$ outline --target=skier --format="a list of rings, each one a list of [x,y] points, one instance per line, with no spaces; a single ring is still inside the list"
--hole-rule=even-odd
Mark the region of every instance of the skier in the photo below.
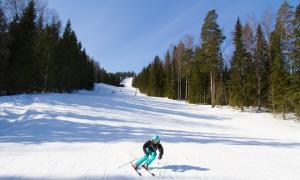
[[[156,152],[157,148],[159,152],[158,160],[162,159],[163,152],[163,148],[161,144],[160,143],[160,139],[158,135],[154,135],[151,140],[148,140],[143,146],[143,150],[145,154],[134,163],[132,164],[133,168],[137,170],[140,165],[143,164],[142,167],[148,170],[148,167],[155,159],[157,155]]]

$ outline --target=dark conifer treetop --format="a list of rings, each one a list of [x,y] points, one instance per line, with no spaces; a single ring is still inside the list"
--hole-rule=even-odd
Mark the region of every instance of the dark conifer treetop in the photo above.
[[[14,18],[10,23],[6,18],[2,4],[0,4],[0,91],[0,95],[10,95],[22,93],[53,92],[71,92],[75,90],[83,89],[92,90],[95,83],[106,83],[119,86],[122,79],[120,74],[108,73],[102,68],[92,59],[86,53],[72,28],[71,21],[68,20],[62,33],[61,32],[61,23],[57,18],[53,17],[51,22],[44,22],[43,16],[45,12],[37,12],[35,1],[31,0],[23,10],[22,13],[18,11],[16,14],[9,14]],[[22,9],[25,1],[19,1],[22,3],[16,8]]]

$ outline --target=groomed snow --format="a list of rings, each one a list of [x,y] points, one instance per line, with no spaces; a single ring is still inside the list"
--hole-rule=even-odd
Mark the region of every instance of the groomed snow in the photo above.
[[[222,180],[245,179],[272,180],[270,179],[295,180],[300,180],[300,127],[298,122],[274,119],[269,113],[262,113],[240,112],[229,107],[215,108],[204,105],[194,105],[163,98],[148,97],[139,93],[135,96],[136,90],[130,86],[132,79],[127,79],[124,89],[101,84],[96,85],[94,92],[82,91],[71,94],[58,94],[54,93],[33,95],[24,95],[5,97],[0,97],[0,179],[113,179],[140,179],[130,166],[118,167],[134,158],[141,156],[143,143],[155,134],[159,134],[165,151],[163,158],[160,162],[156,160],[150,167],[157,177],[150,177],[144,170],[142,179],[185,179]]]

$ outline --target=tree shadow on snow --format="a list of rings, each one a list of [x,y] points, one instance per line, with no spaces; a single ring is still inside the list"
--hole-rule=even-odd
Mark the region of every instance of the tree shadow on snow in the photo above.
[[[166,166],[155,168],[152,169],[158,169],[171,170],[175,172],[183,172],[192,170],[199,171],[208,171],[211,169],[199,167],[198,166],[182,165],[168,165]]]
[[[244,145],[290,148],[300,148],[300,142],[284,142],[279,140],[273,139],[256,138],[232,136],[228,134],[209,133],[199,132],[193,132],[181,130],[176,130],[159,128],[155,128],[145,124],[144,127],[135,127],[123,125],[116,126],[102,123],[106,121],[117,122],[124,122],[124,120],[118,119],[111,119],[102,117],[98,119],[94,117],[73,115],[72,113],[67,113],[63,117],[77,118],[81,119],[81,122],[75,122],[64,120],[57,120],[56,117],[44,117],[41,119],[27,120],[22,122],[18,122],[18,125],[6,131],[0,131],[0,142],[4,143],[11,142],[30,144],[37,144],[51,142],[64,142],[68,143],[81,142],[99,142],[103,143],[126,142],[138,142],[143,143],[150,134],[160,134],[163,144],[164,142],[171,143],[188,143],[211,144]]]
[[[0,174],[0,180],[42,180],[40,179],[47,180],[67,180],[65,179],[72,180],[100,180],[98,179],[105,180],[126,180],[139,179],[134,177],[128,176],[117,176],[119,175],[113,176],[104,176],[106,177],[98,176],[91,176],[67,177],[54,177],[56,178],[50,177],[44,177],[46,176],[38,177],[29,177],[23,176],[25,177],[19,176],[1,176]]]
[[[169,104],[154,98],[147,101],[141,97],[136,97],[132,94],[132,98],[127,94],[118,94],[113,97],[107,97],[96,91],[85,93],[72,94],[53,94],[25,96],[26,100],[19,99],[13,108],[8,108],[4,109],[4,116],[0,119],[5,119],[9,122],[16,121],[10,125],[3,123],[3,128],[0,132],[0,143],[11,142],[35,144],[50,142],[65,142],[69,143],[76,142],[100,142],[104,143],[111,142],[144,142],[149,135],[154,134],[160,134],[163,142],[172,143],[224,144],[233,145],[246,145],[291,148],[300,148],[300,142],[285,142],[284,140],[261,138],[240,137],[227,134],[196,132],[185,130],[175,130],[171,128],[161,128],[153,127],[149,119],[145,120],[137,119],[139,117],[128,117],[124,119],[122,116],[112,116],[100,117],[96,114],[88,114],[89,112],[106,111],[114,110],[116,112],[132,115],[138,113],[148,115],[152,118],[163,115],[169,117],[176,115],[186,117],[193,118],[194,122],[184,121],[178,123],[185,123],[195,127],[199,127],[218,128],[225,129],[225,127],[210,123],[210,120],[216,121],[223,119],[222,115],[214,115],[202,113],[177,111],[172,108],[167,108],[164,106],[174,106],[176,110],[181,106],[168,100]],[[37,101],[47,105],[42,107],[25,109],[23,114],[15,113],[14,109],[33,104]],[[108,89],[107,91],[108,95],[112,91]],[[13,127],[8,130],[4,130],[8,127]],[[12,101],[8,98],[7,103]],[[76,112],[77,109],[82,112]]]

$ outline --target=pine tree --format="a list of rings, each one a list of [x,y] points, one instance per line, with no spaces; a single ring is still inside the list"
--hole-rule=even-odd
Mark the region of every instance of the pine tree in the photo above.
[[[222,34],[222,32],[218,24],[217,23],[217,15],[215,10],[210,10],[207,14],[205,18],[201,33],[202,43],[202,48],[206,56],[209,75],[210,77],[210,85],[211,103],[212,107],[214,107],[216,103],[216,87],[219,76],[222,70],[222,61],[220,47],[225,38]]]

